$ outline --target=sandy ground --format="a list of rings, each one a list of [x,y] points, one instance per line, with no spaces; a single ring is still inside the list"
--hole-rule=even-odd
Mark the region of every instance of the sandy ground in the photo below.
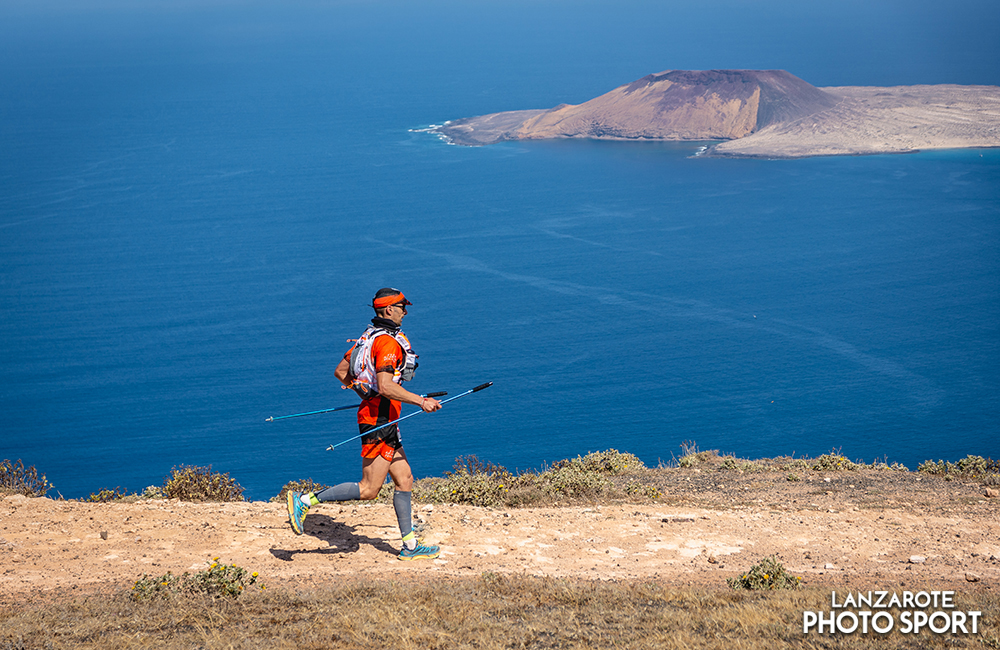
[[[440,559],[398,562],[399,535],[391,505],[367,503],[325,504],[311,510],[303,537],[291,533],[283,504],[262,502],[207,504],[162,500],[99,504],[10,496],[0,499],[0,600],[49,591],[72,594],[130,585],[140,576],[199,571],[214,557],[258,572],[270,586],[313,587],[349,576],[392,577],[476,576],[484,572],[610,579],[651,578],[682,584],[721,586],[765,556],[777,554],[788,569],[812,584],[848,584],[872,588],[939,581],[943,585],[972,581],[1000,587],[1000,501],[994,489],[975,482],[950,481],[903,472],[807,472],[808,477],[791,483],[783,473],[752,474],[677,469],[660,482],[663,498],[643,504],[566,505],[544,508],[497,510],[466,506],[417,504],[415,514],[423,541],[442,546]]]

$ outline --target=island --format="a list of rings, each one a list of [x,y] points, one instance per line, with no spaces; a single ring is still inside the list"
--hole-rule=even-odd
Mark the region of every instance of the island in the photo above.
[[[550,109],[511,111],[453,120],[427,129],[455,145],[480,146],[508,141],[571,138],[647,141],[717,141],[704,152],[710,156],[789,158],[828,155],[859,155],[953,148],[987,148],[1000,146],[1000,86],[976,86],[947,84],[882,87],[851,86],[818,88],[784,70],[718,70],[696,71],[670,70],[646,76],[579,105],[562,104]]]

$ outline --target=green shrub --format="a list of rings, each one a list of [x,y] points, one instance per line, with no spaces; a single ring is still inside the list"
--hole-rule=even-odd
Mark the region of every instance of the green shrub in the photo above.
[[[977,478],[988,479],[993,475],[1000,473],[1000,461],[995,461],[990,458],[984,458],[980,456],[967,455],[966,457],[954,463],[947,461],[940,460],[936,462],[932,460],[925,461],[918,466],[918,471],[934,475],[942,475],[948,478],[952,476],[968,478]]]
[[[612,449],[554,463],[551,467],[539,473],[527,472],[516,474],[502,466],[479,460],[475,455],[458,458],[451,472],[446,472],[444,478],[418,481],[414,487],[414,498],[439,503],[455,503],[495,508],[523,506],[560,499],[588,499],[604,496],[658,498],[660,494],[658,489],[631,478],[619,491],[609,476],[637,472],[647,472],[648,468],[635,456]]]
[[[721,465],[722,469],[737,471],[743,473],[749,473],[762,472],[766,470],[765,466],[759,463],[752,461],[738,459],[732,456],[725,456]]]
[[[678,466],[682,468],[690,468],[698,465],[707,463],[718,457],[718,450],[699,451],[696,444],[692,441],[686,441],[681,444],[681,457],[678,461]]]
[[[585,469],[579,465],[570,464],[559,468],[546,471],[539,478],[539,487],[545,492],[553,497],[576,498],[591,498],[603,495],[613,487],[613,483],[601,472]]]
[[[170,572],[158,577],[149,576],[145,574],[135,582],[131,592],[131,597],[136,600],[171,597],[182,594],[204,593],[214,598],[221,597],[236,598],[258,582],[258,572],[251,573],[236,565],[220,564],[217,557],[207,563],[210,567],[193,575],[186,572],[180,576],[175,576]]]
[[[163,493],[169,498],[175,498],[187,501],[229,502],[243,501],[243,488],[226,473],[212,473],[211,467],[182,466],[174,468],[162,487]]]
[[[641,483],[638,481],[632,480],[624,487],[624,492],[630,496],[636,496],[654,499],[661,497],[662,495],[659,489],[654,486]]]
[[[892,471],[909,472],[909,469],[904,465],[897,462],[889,463],[887,457],[883,457],[882,461],[877,459],[870,464],[863,466],[869,469],[883,471]]]
[[[90,495],[86,501],[94,503],[105,503],[118,500],[128,495],[127,493],[118,487],[111,489],[102,489],[97,492]]]
[[[451,472],[445,472],[445,479],[429,482],[429,489],[421,485],[419,489],[415,488],[415,496],[423,500],[441,503],[455,503],[486,507],[499,507],[512,505],[511,493],[513,489],[524,486],[532,481],[532,475],[517,476],[502,466],[483,462],[474,455],[457,458]]]
[[[306,493],[318,492],[323,490],[330,486],[314,482],[310,477],[306,479],[288,482],[283,486],[278,494],[270,499],[270,502],[277,502],[284,503],[286,500],[286,495],[288,491]]]
[[[805,470],[811,469],[811,464],[808,460],[800,458],[801,459],[791,459],[780,464],[779,469],[782,471]]]
[[[633,454],[620,452],[614,448],[606,451],[590,453],[586,456],[573,459],[558,461],[552,465],[553,471],[569,467],[573,467],[584,472],[595,472],[608,475],[617,475],[626,473],[642,471],[648,469],[640,459]]]
[[[42,497],[52,487],[47,481],[43,474],[40,478],[34,466],[25,467],[20,459],[14,463],[5,459],[0,464],[0,493],[19,494],[30,497]]]
[[[855,471],[860,470],[861,466],[849,460],[838,452],[830,452],[832,453],[822,455],[814,460],[811,469],[818,471]]]
[[[728,586],[733,589],[760,590],[795,589],[801,585],[801,578],[789,574],[775,556],[770,556],[763,559],[757,564],[752,566],[748,571],[740,577],[727,579]]]

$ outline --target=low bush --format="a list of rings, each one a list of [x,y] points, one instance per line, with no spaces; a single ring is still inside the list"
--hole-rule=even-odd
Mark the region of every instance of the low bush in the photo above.
[[[796,589],[802,585],[801,578],[789,574],[777,558],[773,556],[763,558],[758,564],[752,566],[746,573],[739,577],[727,579],[727,583],[731,589],[758,590]]]
[[[940,460],[936,462],[932,460],[925,461],[918,466],[918,471],[934,475],[941,475],[947,478],[952,476],[964,478],[981,479],[987,480],[991,477],[1000,473],[1000,461],[995,461],[990,458],[984,458],[980,456],[967,455],[966,457],[954,463],[947,461]]]
[[[243,501],[243,488],[226,473],[212,473],[210,465],[206,467],[186,466],[174,468],[162,487],[162,492],[169,498],[175,498],[186,501],[209,502],[234,502]]]
[[[95,493],[92,493],[86,500],[87,502],[98,503],[105,503],[122,499],[122,498],[127,496],[127,492],[122,490],[119,486],[113,489],[104,488]]]
[[[657,488],[645,484],[628,475],[649,472],[648,468],[634,455],[612,449],[558,462],[543,471],[515,473],[500,465],[482,461],[473,455],[457,459],[452,471],[446,473],[444,478],[419,480],[414,487],[414,498],[437,503],[455,503],[495,508],[524,506],[561,500],[589,500],[600,497],[623,498],[657,498],[661,495]],[[617,485],[611,477],[622,476]]]
[[[611,491],[613,484],[603,472],[585,469],[582,465],[569,464],[561,467],[550,469],[539,476],[538,487],[544,492],[553,497],[572,498],[595,498],[606,494]]]
[[[838,452],[832,452],[820,456],[813,461],[811,468],[816,471],[856,471],[864,467],[849,460]]]
[[[311,478],[300,480],[292,481],[285,484],[276,496],[271,498],[269,502],[279,502],[284,503],[286,500],[286,495],[288,491],[304,493],[318,492],[323,490],[330,486],[314,482]]]
[[[170,572],[158,577],[144,575],[134,583],[130,595],[135,600],[141,600],[157,598],[167,598],[183,594],[204,593],[214,598],[223,597],[236,598],[258,582],[258,572],[251,573],[236,565],[219,564],[219,556],[208,562],[208,568],[193,575],[186,572],[180,576],[175,576]]]
[[[760,463],[748,460],[738,459],[733,456],[725,456],[723,460],[721,467],[723,469],[735,471],[742,473],[753,473],[766,471],[766,466]]]
[[[624,453],[614,449],[601,452],[593,452],[583,457],[578,457],[574,459],[558,461],[551,466],[555,470],[571,467],[584,472],[594,472],[607,475],[614,475],[642,471],[648,469],[640,459],[631,453]]]
[[[0,493],[18,494],[30,497],[42,497],[52,487],[47,481],[45,475],[39,476],[37,470],[34,466],[25,467],[20,459],[13,463],[5,458],[0,464]]]
[[[778,469],[782,471],[809,470],[813,467],[810,461],[804,458],[794,459],[785,457],[774,460],[779,463]]]
[[[475,456],[467,456],[456,459],[452,472],[446,472],[444,479],[431,480],[418,482],[414,489],[414,496],[422,500],[440,503],[454,503],[488,507],[500,507],[512,505],[515,500],[511,498],[512,490],[526,486],[532,482],[533,476],[529,474],[519,476],[512,473],[505,467],[482,461]]]
[[[884,471],[894,471],[907,472],[910,470],[906,466],[900,463],[896,462],[889,463],[887,457],[885,457],[881,460],[874,460],[871,464],[866,466],[869,469]]]
[[[718,450],[699,451],[696,444],[692,441],[685,441],[680,445],[682,454],[678,462],[678,466],[682,468],[689,468],[710,462],[718,458],[719,454]]]
[[[635,480],[630,480],[625,486],[624,491],[627,495],[635,497],[643,497],[653,499],[660,498],[662,494],[659,489],[654,486],[648,485]]]

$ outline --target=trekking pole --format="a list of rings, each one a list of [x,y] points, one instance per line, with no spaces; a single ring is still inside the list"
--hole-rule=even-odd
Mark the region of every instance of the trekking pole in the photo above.
[[[269,422],[284,419],[311,415],[350,409],[359,407],[361,404],[353,404],[355,405],[350,405],[308,412],[294,414],[290,415],[276,416],[269,417],[265,421]],[[447,395],[447,391],[442,391],[440,392],[433,392],[422,396],[424,397],[435,397]]]
[[[337,447],[374,432],[424,412],[422,409],[414,412],[391,421],[359,434],[353,437],[327,447],[327,450],[333,450]],[[469,390],[440,402],[442,406],[446,403],[492,386],[494,382],[487,382]]]

